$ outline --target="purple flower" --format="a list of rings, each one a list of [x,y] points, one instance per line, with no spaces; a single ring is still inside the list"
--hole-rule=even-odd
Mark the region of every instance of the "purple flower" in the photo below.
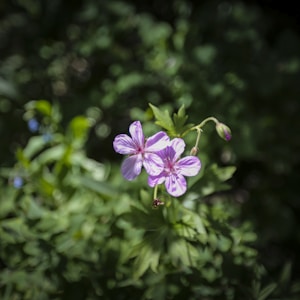
[[[175,197],[179,197],[185,193],[187,188],[187,184],[186,180],[184,176],[193,176],[197,175],[200,170],[201,166],[201,162],[197,157],[193,156],[187,156],[179,159],[185,148],[185,144],[183,140],[179,138],[174,138],[170,143],[168,147],[158,153],[164,162],[164,168],[162,172],[158,175],[150,175],[148,178],[148,183],[151,188],[158,184],[165,182],[166,189],[169,194]]]
[[[167,146],[169,142],[169,138],[166,133],[161,131],[152,136],[147,139],[145,139],[142,129],[141,123],[139,121],[135,121],[130,125],[129,130],[131,137],[125,134],[120,134],[115,137],[113,144],[114,150],[119,153],[125,155],[129,155],[122,164],[121,169],[122,175],[128,180],[132,180],[138,176],[141,172],[142,165],[145,168],[147,173],[154,176],[160,174],[164,168],[164,164],[161,157],[155,153],[163,149]]]

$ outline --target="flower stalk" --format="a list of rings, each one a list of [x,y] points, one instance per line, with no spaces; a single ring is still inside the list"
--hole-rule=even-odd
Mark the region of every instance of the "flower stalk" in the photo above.
[[[202,131],[204,131],[202,129],[209,121],[213,121],[215,123],[216,127],[215,127],[218,134],[221,138],[227,141],[231,140],[231,131],[229,127],[223,123],[219,121],[214,117],[209,117],[205,119],[199,124],[190,128],[183,133],[182,136],[184,136],[188,133],[194,130],[198,131],[197,132],[197,136],[195,144],[191,151],[191,155],[196,155],[198,152],[198,147]]]

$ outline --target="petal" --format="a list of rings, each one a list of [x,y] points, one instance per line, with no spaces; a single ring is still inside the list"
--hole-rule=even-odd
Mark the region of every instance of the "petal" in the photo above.
[[[122,162],[121,170],[123,177],[130,181],[134,179],[141,173],[142,163],[142,155],[138,154],[140,155],[134,155],[130,156],[124,160],[123,164]]]
[[[164,182],[165,181],[165,177],[164,173],[159,174],[161,175],[153,176],[149,176],[148,179],[148,185],[151,187],[153,187]]]
[[[167,134],[165,132],[161,131],[153,135],[146,140],[145,147],[145,151],[150,152],[156,152],[161,150],[168,146],[169,142],[169,138]]]
[[[192,156],[187,156],[177,161],[176,165],[176,169],[178,173],[184,176],[193,176],[197,175],[200,170],[201,166],[201,163],[198,157]]]
[[[143,149],[144,147],[144,135],[142,129],[142,127],[140,121],[135,121],[130,125],[129,130],[130,133],[133,141],[138,149]]]
[[[136,153],[136,147],[133,141],[128,135],[124,134],[120,134],[116,136],[113,142],[113,147],[116,152],[122,154],[132,154]]]
[[[161,157],[158,155],[154,153],[145,153],[144,158],[143,165],[146,170],[146,172],[150,175],[154,176],[158,175],[163,171],[164,167],[164,163]]]
[[[185,179],[182,175],[178,174],[170,174],[165,180],[165,185],[168,193],[173,196],[176,197],[178,197],[182,195],[186,192],[187,188],[187,184]]]
[[[160,152],[163,152],[158,154],[163,158],[163,159],[169,168],[170,163],[171,165],[175,164],[176,160],[176,153],[174,149],[170,146],[168,146],[162,151]]]
[[[175,138],[170,142],[170,146],[174,149],[175,153],[173,160],[174,161],[176,161],[184,151],[185,147],[185,143],[183,139],[179,138]]]

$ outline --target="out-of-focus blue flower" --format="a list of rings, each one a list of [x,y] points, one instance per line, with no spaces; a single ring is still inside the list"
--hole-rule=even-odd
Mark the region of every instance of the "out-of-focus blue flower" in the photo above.
[[[39,122],[34,118],[33,118],[29,120],[28,123],[28,127],[31,132],[33,132],[33,133],[38,131],[39,129]]]
[[[23,178],[19,176],[15,176],[13,180],[13,184],[16,189],[20,189],[23,185]]]

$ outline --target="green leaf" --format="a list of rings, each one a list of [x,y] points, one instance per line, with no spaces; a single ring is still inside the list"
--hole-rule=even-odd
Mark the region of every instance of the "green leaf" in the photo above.
[[[72,140],[72,142],[75,142],[81,145],[84,143],[87,137],[88,131],[90,127],[90,124],[89,119],[83,116],[76,116],[76,117],[72,119],[69,125],[69,130]]]
[[[28,239],[32,238],[34,234],[30,231],[24,222],[23,219],[16,217],[17,218],[12,218],[1,221],[1,228],[5,234],[7,232],[12,239],[12,243],[16,242],[25,241]]]
[[[175,239],[169,246],[168,244],[169,250],[168,255],[169,255],[174,266],[186,266],[184,267],[192,266],[196,266],[197,261],[199,257],[199,251],[193,246],[190,243],[183,239]]]
[[[142,242],[135,246],[130,256],[135,257],[134,266],[134,277],[137,278],[141,277],[149,268],[154,272],[156,272],[159,264],[160,255],[160,251],[163,241],[163,239],[158,232],[153,234],[149,234]]]
[[[156,121],[155,123],[168,131],[168,134],[172,136],[176,136],[176,132],[173,121],[172,120],[170,116],[170,114],[168,110],[162,111],[157,107],[151,104],[149,104],[153,112]]]
[[[199,235],[202,235],[202,239],[206,237],[207,233],[200,216],[188,209],[182,208],[181,211],[182,215],[183,215],[181,219],[175,225],[174,223],[174,228],[178,234],[180,236],[190,240],[197,240]]]
[[[278,284],[272,283],[270,284],[261,290],[258,297],[258,300],[263,300],[267,299],[268,296],[271,295],[272,292],[276,289],[277,285]]]
[[[30,138],[30,139],[24,150],[24,156],[26,156],[26,158],[30,159],[45,147],[45,142],[42,136],[34,136]]]
[[[234,166],[222,167],[217,166],[217,164],[214,164],[206,168],[205,172],[202,172],[194,178],[191,179],[192,183],[190,187],[194,190],[197,190],[202,196],[206,196],[219,191],[224,191],[231,187],[225,182],[224,182],[231,178],[236,169]],[[201,178],[201,185],[197,183]],[[201,173],[204,175],[201,177]]]
[[[39,219],[43,216],[44,212],[44,211],[43,207],[36,202],[32,197],[24,197],[21,205],[22,205],[28,219]]]
[[[292,267],[292,263],[293,262],[289,261],[285,263],[283,267],[279,278],[278,283],[282,289],[284,286],[284,288],[287,287],[291,280]]]
[[[24,152],[21,148],[18,148],[16,152],[16,157],[19,162],[26,168],[28,168],[30,166],[30,162],[28,158],[26,156]]]
[[[113,197],[117,195],[117,191],[113,187],[108,184],[103,182],[97,181],[89,177],[85,176],[75,176],[77,177],[73,177],[73,182],[75,185],[80,185],[90,190],[105,196]]]
[[[27,110],[34,109],[36,110],[45,116],[46,116],[50,117],[52,112],[52,107],[50,103],[46,100],[39,100],[35,101],[31,101],[25,105]]]
[[[188,115],[186,115],[185,108],[183,104],[179,109],[177,113],[174,113],[173,117],[174,125],[177,136],[181,137],[182,135],[185,131],[193,126],[192,124],[185,124],[188,118]]]
[[[51,162],[60,161],[63,157],[65,154],[67,150],[65,145],[61,144],[56,146],[55,146],[44,151],[35,159],[39,165],[43,165]]]
[[[185,112],[185,108],[183,104],[179,109],[178,112],[173,114],[173,117],[175,128],[180,130],[184,125],[188,117]]]
[[[215,164],[214,163],[211,167],[211,169],[214,174],[220,181],[225,181],[231,178],[236,170],[236,167],[234,166],[229,166],[220,168]]]

